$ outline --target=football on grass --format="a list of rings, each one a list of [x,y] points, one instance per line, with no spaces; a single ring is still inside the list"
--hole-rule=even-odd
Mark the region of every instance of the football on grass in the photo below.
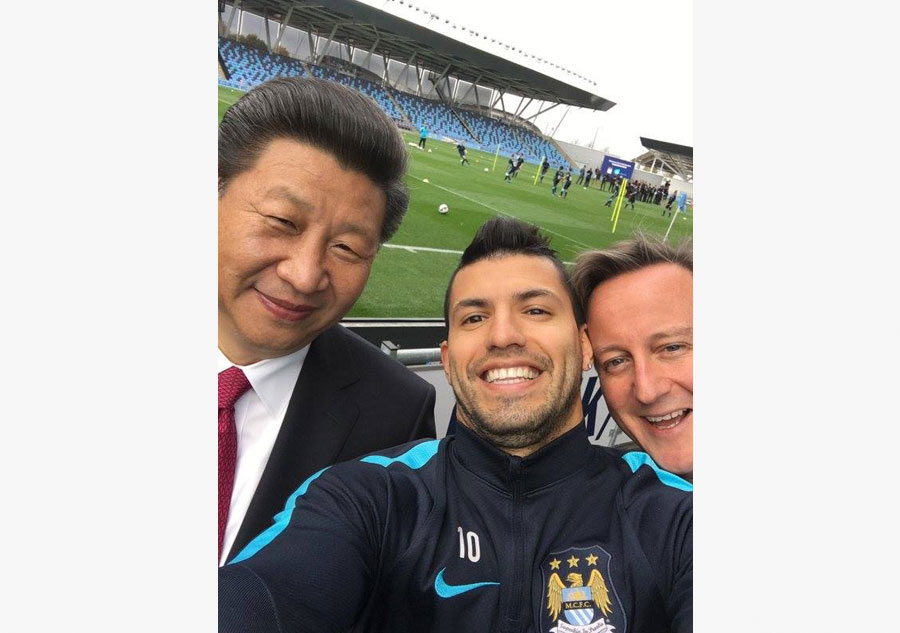
[[[449,209],[448,205],[444,204],[440,204],[442,205],[439,205],[438,210],[440,214],[444,214],[448,213]]]

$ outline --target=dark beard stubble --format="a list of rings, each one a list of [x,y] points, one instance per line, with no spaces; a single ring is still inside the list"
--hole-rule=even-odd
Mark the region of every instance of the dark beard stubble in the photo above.
[[[451,365],[451,373],[454,379],[452,385],[458,406],[472,430],[481,437],[501,449],[520,449],[532,446],[540,447],[548,443],[547,438],[556,437],[568,421],[572,411],[580,399],[581,372],[574,372],[569,385],[563,384],[557,393],[550,393],[544,406],[530,410],[517,409],[517,397],[503,398],[498,409],[507,414],[501,424],[491,423],[488,418],[490,414],[477,406],[475,391],[471,386],[478,377],[470,375],[470,382],[466,383],[460,380],[455,366]],[[564,381],[569,369],[567,362],[563,367]]]

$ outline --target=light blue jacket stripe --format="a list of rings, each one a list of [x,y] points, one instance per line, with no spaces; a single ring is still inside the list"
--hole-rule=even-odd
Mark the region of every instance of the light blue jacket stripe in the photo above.
[[[660,469],[646,453],[634,451],[621,456],[631,468],[632,472],[636,472],[640,466],[646,465],[652,468],[661,482],[671,487],[692,492],[693,487],[691,483],[674,474],[664,470]]]
[[[330,466],[311,475],[288,499],[283,510],[274,517],[274,523],[251,541],[247,545],[229,564],[238,563],[251,557],[273,540],[280,533],[286,528],[290,520],[297,498],[305,494],[311,483],[327,470]],[[432,440],[416,445],[398,457],[390,458],[375,455],[362,458],[362,462],[369,463],[386,467],[394,463],[401,463],[412,469],[418,469],[425,465],[437,452],[439,440]]]
[[[310,484],[331,466],[324,468],[310,476],[288,499],[284,509],[274,517],[274,523],[247,544],[243,550],[228,564],[238,563],[252,556],[275,538],[288,524],[297,498],[305,494]]]
[[[387,467],[394,463],[400,463],[405,465],[412,469],[418,469],[425,465],[436,453],[438,448],[439,440],[431,440],[417,445],[413,447],[405,453],[397,457],[393,458],[377,455],[372,455],[362,458],[360,461]]]

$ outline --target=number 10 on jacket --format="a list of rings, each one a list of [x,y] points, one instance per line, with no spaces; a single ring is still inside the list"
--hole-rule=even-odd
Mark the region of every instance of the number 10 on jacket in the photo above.
[[[457,528],[459,539],[459,554],[460,558],[467,558],[473,563],[480,561],[480,544],[478,535],[470,530],[464,534],[462,526]]]

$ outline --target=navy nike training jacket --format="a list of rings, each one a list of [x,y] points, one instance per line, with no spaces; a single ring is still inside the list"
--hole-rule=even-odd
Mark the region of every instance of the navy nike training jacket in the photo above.
[[[500,451],[464,427],[444,439],[407,444],[325,469],[310,477],[288,500],[284,511],[229,564],[219,570],[220,632],[464,632],[618,633],[689,632],[692,628],[692,485],[658,468],[645,453],[619,451],[590,444],[581,425],[530,456],[520,459]]]

